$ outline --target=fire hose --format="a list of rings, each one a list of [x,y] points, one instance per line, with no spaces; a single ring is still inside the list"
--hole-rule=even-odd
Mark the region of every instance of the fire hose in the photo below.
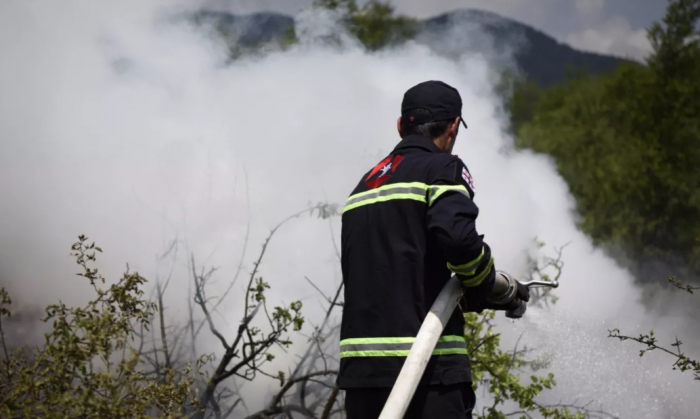
[[[443,288],[436,299],[422,324],[379,418],[380,419],[398,419],[403,418],[434,349],[448,321],[455,309],[462,295],[460,280],[454,275]],[[496,301],[512,297],[517,289],[515,281],[508,274],[498,273],[491,295],[497,295]],[[537,287],[541,286],[555,288],[559,286],[557,281],[548,281],[535,280],[521,283],[528,287]],[[505,313],[508,318],[519,318],[525,313],[526,305],[525,301],[520,301],[519,308]]]

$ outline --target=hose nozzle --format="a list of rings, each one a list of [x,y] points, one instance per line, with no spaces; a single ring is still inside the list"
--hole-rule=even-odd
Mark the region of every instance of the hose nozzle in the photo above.
[[[517,293],[517,282],[513,277],[506,273],[501,271],[497,271],[495,281],[489,301],[496,304],[507,304],[514,300]],[[521,284],[529,288],[534,287],[544,287],[557,288],[559,285],[558,281],[531,280],[533,281],[521,282]],[[528,304],[524,301],[518,300],[518,307],[514,309],[505,312],[506,317],[516,319],[522,317],[526,310]]]
[[[559,285],[558,281],[555,280],[551,281],[535,280],[531,281],[527,282],[523,282],[521,283],[529,288],[532,287],[546,287],[557,288]]]

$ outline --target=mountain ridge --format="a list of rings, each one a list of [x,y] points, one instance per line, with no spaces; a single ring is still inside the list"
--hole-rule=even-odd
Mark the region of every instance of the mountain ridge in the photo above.
[[[438,54],[454,58],[469,52],[479,52],[488,57],[497,57],[496,64],[510,69],[541,86],[549,86],[566,80],[572,72],[586,72],[590,74],[600,74],[611,73],[622,64],[642,65],[637,62],[622,57],[578,50],[534,27],[492,12],[476,9],[459,9],[418,21],[418,32],[414,40],[428,46]],[[220,11],[202,10],[191,16],[196,24],[212,26],[222,35],[230,47],[255,48],[269,44],[282,44],[289,37],[295,25],[294,17],[285,14],[272,12],[261,12],[249,14],[236,14]]]

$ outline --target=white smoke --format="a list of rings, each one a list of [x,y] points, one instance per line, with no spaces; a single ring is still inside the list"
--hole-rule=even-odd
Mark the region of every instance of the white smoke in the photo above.
[[[564,253],[565,267],[556,308],[548,313],[532,309],[525,320],[502,326],[510,344],[522,331],[526,342],[553,356],[552,368],[560,384],[548,397],[550,402],[595,400],[622,418],[688,418],[700,409],[691,377],[670,371],[667,358],[636,359],[636,348],[607,339],[607,328],[618,327],[635,332],[664,325],[672,337],[675,318],[659,319],[645,312],[631,277],[600,251],[575,227],[574,203],[550,158],[513,149],[492,83],[492,69],[481,55],[467,55],[457,61],[440,58],[422,46],[412,44],[396,50],[368,54],[352,43],[342,48],[319,45],[304,39],[297,48],[262,57],[246,58],[226,67],[225,50],[187,26],[169,24],[172,13],[197,7],[196,3],[174,10],[171,2],[45,2],[5,1],[0,4],[0,279],[20,305],[43,306],[60,298],[69,303],[80,303],[90,290],[73,275],[77,268],[67,255],[69,245],[84,232],[106,250],[99,263],[106,276],[118,276],[127,262],[146,277],[165,276],[169,267],[155,259],[175,237],[182,243],[167,304],[174,318],[185,313],[188,282],[187,257],[192,251],[200,263],[220,267],[218,287],[224,288],[241,261],[247,273],[270,227],[313,201],[343,202],[361,175],[392,149],[399,139],[395,127],[403,91],[426,79],[440,79],[460,89],[469,130],[461,132],[455,149],[475,176],[480,217],[477,226],[493,249],[498,267],[516,273],[525,270],[525,255],[535,236],[556,247],[571,242]],[[302,299],[309,319],[317,319],[323,309],[321,298],[303,277],[308,277],[330,295],[342,280],[327,221],[302,216],[284,227],[272,243],[260,272],[272,286],[271,302]],[[232,334],[241,315],[241,279],[218,320],[224,332]],[[252,232],[245,260],[239,260],[248,223]],[[340,224],[337,218],[330,223],[337,240]]]

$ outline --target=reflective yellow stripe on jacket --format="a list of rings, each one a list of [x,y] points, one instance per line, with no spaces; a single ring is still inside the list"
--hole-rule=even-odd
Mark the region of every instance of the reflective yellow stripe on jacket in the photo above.
[[[415,338],[409,337],[382,337],[378,338],[353,338],[340,341],[340,358],[357,357],[406,357],[409,353]],[[440,337],[432,355],[436,355],[467,354],[466,344],[463,336],[456,336],[450,335]]]
[[[412,200],[425,203],[432,206],[438,198],[448,191],[458,192],[470,198],[469,192],[466,187],[461,185],[430,185],[419,182],[407,182],[401,183],[390,184],[367,191],[355,194],[349,197],[344,208],[344,212],[366,205],[401,199]]]

